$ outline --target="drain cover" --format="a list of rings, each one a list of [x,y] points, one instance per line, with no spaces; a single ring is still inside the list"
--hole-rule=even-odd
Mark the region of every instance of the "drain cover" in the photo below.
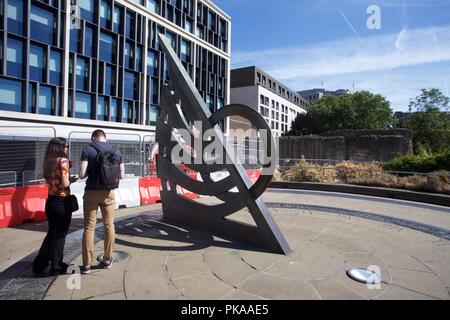
[[[352,268],[347,270],[347,275],[354,280],[362,283],[369,284],[377,284],[381,283],[381,276],[374,271],[369,269],[363,268]]]
[[[114,262],[118,262],[122,261],[128,257],[129,255],[129,254],[123,251],[115,251],[113,252]],[[101,263],[102,261],[103,263],[103,254],[102,254],[97,257],[97,261]]]

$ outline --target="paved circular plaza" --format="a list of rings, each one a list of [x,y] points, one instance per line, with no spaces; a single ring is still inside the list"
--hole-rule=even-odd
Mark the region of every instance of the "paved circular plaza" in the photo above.
[[[369,197],[318,192],[270,190],[263,197],[280,228],[294,251],[290,256],[277,255],[224,239],[206,232],[187,227],[175,222],[163,219],[157,205],[147,213],[126,218],[116,224],[116,261],[111,270],[93,269],[89,275],[66,275],[57,277],[44,294],[43,299],[229,299],[237,300],[252,299],[450,299],[450,208],[410,202]],[[370,267],[380,270],[383,281],[379,286],[369,286],[351,280],[345,273],[351,267]],[[253,223],[249,213],[242,211],[229,218],[249,223]],[[102,252],[103,242],[99,241],[95,246],[99,256]],[[77,266],[81,264],[81,257],[77,256],[72,262]]]

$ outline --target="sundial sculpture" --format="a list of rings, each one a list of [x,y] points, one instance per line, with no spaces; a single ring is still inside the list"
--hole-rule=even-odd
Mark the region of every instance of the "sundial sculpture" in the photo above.
[[[250,121],[256,129],[268,132],[267,146],[272,156],[276,154],[275,143],[267,123],[254,109],[241,105],[228,105],[212,114],[165,36],[159,33],[159,41],[167,59],[169,70],[169,82],[162,87],[160,106],[160,114],[156,127],[156,140],[159,149],[157,159],[157,175],[162,181],[161,201],[164,217],[182,222],[187,225],[221,235],[227,238],[250,244],[260,248],[287,255],[292,251],[261,197],[262,193],[266,190],[272,178],[275,165],[273,156],[264,165],[259,179],[253,184],[240,161],[235,155],[233,148],[227,148],[225,136],[218,123],[230,116],[240,116]],[[220,204],[209,205],[188,199],[178,193],[178,186],[200,195],[214,196],[221,200]],[[204,181],[199,181],[191,177],[178,167],[180,159],[172,154],[173,149],[181,146],[185,152],[183,165],[199,173]],[[257,227],[225,218],[244,208],[251,214]],[[213,142],[221,145],[213,156],[224,159],[221,163],[211,163],[204,155],[204,150]],[[227,170],[230,176],[215,182],[211,177],[211,173]],[[206,129],[210,133],[206,142],[202,135]],[[188,132],[189,137],[181,138],[179,132]],[[198,129],[199,123],[204,131]],[[201,151],[195,149],[199,144]],[[229,191],[237,188],[238,192]]]

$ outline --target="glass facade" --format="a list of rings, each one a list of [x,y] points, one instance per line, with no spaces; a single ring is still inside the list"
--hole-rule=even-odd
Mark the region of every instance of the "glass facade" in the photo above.
[[[78,92],[76,92],[75,97],[75,104],[74,113],[76,118],[80,118],[91,119],[92,117],[92,96],[89,94]]]
[[[14,76],[20,78],[23,76],[23,41],[13,38],[7,38],[7,50],[6,54],[7,68],[7,75]]]
[[[24,35],[24,23],[23,19],[24,15],[24,4],[23,0],[10,0],[6,3],[8,3],[6,13],[7,11],[7,27],[9,32],[14,33],[20,35]]]
[[[0,109],[7,111],[13,111],[20,112],[22,108],[22,100],[23,82],[19,81],[0,78]]]
[[[40,114],[51,115],[55,115],[55,105],[53,89],[51,87],[45,86],[40,86],[39,89],[39,108],[38,113]]]
[[[33,45],[30,46],[29,65],[30,65],[29,76],[31,80],[42,82],[44,81],[44,72],[46,64],[46,55],[44,51],[44,48],[39,46]]]
[[[35,40],[52,45],[55,43],[56,23],[55,14],[52,12],[41,8],[37,6],[32,5],[30,15],[30,37]]]
[[[61,67],[62,55],[60,52],[52,50],[50,53],[50,59],[49,68],[50,72],[49,73],[50,79],[50,83],[56,85],[61,85],[62,83],[61,79],[62,79]]]
[[[158,34],[166,35],[176,53],[210,108],[214,110],[225,104],[228,88],[228,60],[214,53],[203,44],[192,39],[197,28],[203,29],[202,39],[219,48],[222,40],[227,38],[228,21],[198,0],[130,0],[144,7],[140,11],[135,6],[119,4],[110,0],[71,0],[71,5],[78,5],[80,19],[74,24],[66,26],[66,6],[64,1],[52,0],[0,0],[0,53],[0,109],[12,111],[116,122],[154,125],[158,119],[161,88],[169,76],[167,60],[159,45]],[[153,18],[156,14],[180,27],[161,25]],[[69,52],[64,51],[66,31],[69,35]],[[196,1],[200,9],[195,13]]]
[[[86,26],[85,31],[84,41],[84,45],[85,55],[93,57],[94,55],[94,31],[92,27]]]
[[[100,52],[99,56],[101,60],[112,63],[116,63],[116,46],[117,48],[116,40],[114,37],[108,34],[101,32],[100,35]]]

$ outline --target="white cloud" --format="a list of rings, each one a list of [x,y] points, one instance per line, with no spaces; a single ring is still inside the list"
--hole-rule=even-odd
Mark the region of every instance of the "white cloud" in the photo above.
[[[442,26],[417,29],[403,29],[399,33],[362,38],[362,42],[357,38],[345,39],[297,48],[289,48],[250,52],[234,52],[232,56],[233,66],[238,67],[245,65],[257,65],[279,80],[284,82],[297,90],[309,88],[304,86],[300,87],[295,86],[312,82],[319,83],[323,80],[327,83],[333,83],[339,88],[350,88],[353,82],[348,79],[359,79],[357,88],[370,89],[376,92],[391,92],[387,97],[392,101],[406,106],[412,92],[420,92],[421,88],[434,86],[439,83],[444,92],[450,72],[447,62],[450,61],[450,26]],[[416,79],[416,84],[411,80]]]

